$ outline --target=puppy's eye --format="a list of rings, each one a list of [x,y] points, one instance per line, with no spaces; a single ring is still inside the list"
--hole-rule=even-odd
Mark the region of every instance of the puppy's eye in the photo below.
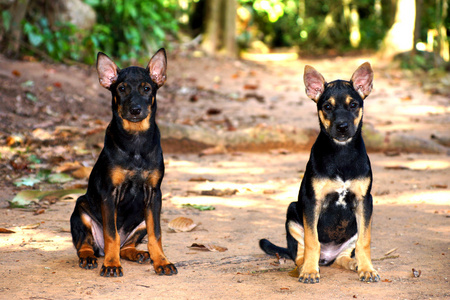
[[[146,86],[142,89],[146,92],[149,92],[150,91],[150,87]]]
[[[332,107],[329,103],[325,103],[327,104],[324,104],[323,108],[324,110],[329,111],[333,108]]]
[[[349,106],[351,109],[354,109],[358,107],[358,103],[356,102],[351,102]]]
[[[124,86],[119,86],[118,89],[120,92],[125,92],[125,90],[126,90]]]

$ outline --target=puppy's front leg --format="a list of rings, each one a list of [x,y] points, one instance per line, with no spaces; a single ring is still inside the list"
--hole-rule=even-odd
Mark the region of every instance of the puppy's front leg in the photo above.
[[[319,269],[320,249],[320,245],[318,235],[317,227],[318,221],[319,209],[316,204],[313,209],[304,210],[303,220],[304,230],[304,263],[301,269],[299,277],[299,282],[310,283],[318,283],[320,279]]]
[[[361,281],[372,282],[376,282],[380,280],[380,277],[377,272],[373,267],[371,260],[370,246],[371,240],[371,228],[372,202],[372,196],[369,194],[364,197],[364,200],[359,202],[356,211],[356,215],[358,230],[358,239],[356,243],[355,254],[358,267],[358,271],[359,277]]]
[[[162,200],[162,196],[160,188],[162,177],[158,171],[154,171],[150,177],[149,184],[145,187],[147,195],[146,198],[145,219],[148,237],[148,249],[153,265],[155,272],[159,275],[170,275],[178,273],[176,268],[166,257],[162,248],[162,243],[160,219]]]
[[[116,203],[114,197],[107,197],[107,199],[103,201],[101,205],[101,209],[103,224],[103,232],[105,247],[104,251],[105,253],[105,257],[104,262],[101,269],[100,275],[107,277],[114,276],[112,277],[123,276],[123,272],[120,261],[120,237],[117,231],[117,220]]]

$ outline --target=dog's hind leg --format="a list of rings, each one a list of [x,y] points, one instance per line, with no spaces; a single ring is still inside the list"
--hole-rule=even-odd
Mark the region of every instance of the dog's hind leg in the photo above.
[[[120,257],[132,261],[134,261],[141,264],[150,259],[150,255],[148,251],[144,251],[136,249],[136,246],[140,243],[147,233],[145,221],[141,222],[129,235],[121,248],[120,253]]]
[[[89,215],[83,211],[83,205],[87,205],[82,195],[78,200],[76,207],[70,219],[72,239],[79,258],[79,267],[86,269],[92,269],[97,268],[97,257],[103,254],[102,245],[98,245],[97,240],[94,236],[93,231],[98,227]],[[98,240],[102,240],[101,236]]]
[[[355,258],[354,257],[354,252],[357,238],[357,234],[348,241],[348,247],[345,248],[337,257],[334,262],[334,265],[337,265],[349,270],[356,271],[357,271],[357,262]]]

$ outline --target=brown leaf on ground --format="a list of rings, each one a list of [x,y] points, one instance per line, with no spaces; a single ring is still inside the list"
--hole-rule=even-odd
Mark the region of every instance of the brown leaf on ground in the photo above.
[[[410,170],[410,168],[405,166],[397,165],[393,165],[395,166],[386,166],[385,169],[388,170]]]
[[[284,155],[289,154],[292,152],[288,150],[283,148],[278,148],[280,149],[274,149],[270,150],[270,153],[275,155],[279,154]]]
[[[217,251],[220,252],[224,252],[228,250],[226,247],[224,247],[212,244],[201,244],[193,243],[189,248],[196,250],[205,251],[209,251],[213,252]]]
[[[92,167],[85,167],[83,166],[79,168],[71,173],[72,176],[77,179],[89,178],[90,174],[92,170]]]
[[[200,177],[193,177],[188,180],[191,182],[199,182],[212,181],[214,180],[210,179],[199,176]]]
[[[169,222],[168,227],[170,229],[176,232],[187,232],[192,230],[199,225],[195,223],[192,219],[180,216],[176,218]]]
[[[0,228],[0,233],[11,234],[11,233],[15,233],[16,232],[5,228]]]
[[[77,161],[73,162],[66,162],[62,164],[55,168],[55,172],[59,173],[71,171],[79,169],[79,168],[83,166]]]
[[[256,84],[245,84],[244,87],[244,89],[249,90],[255,90],[259,88],[260,87]]]
[[[271,189],[267,189],[263,191],[263,194],[269,195],[270,194],[275,194],[275,190]]]
[[[219,146],[213,147],[208,148],[201,151],[200,156],[207,155],[224,154],[227,152],[225,147],[220,145]]]
[[[21,226],[22,229],[34,229],[38,228],[41,224],[42,223],[34,223],[36,224],[32,224]]]
[[[221,113],[222,111],[221,109],[215,108],[210,108],[207,110],[207,114],[210,115],[217,115]]]
[[[214,188],[210,190],[202,190],[200,193],[200,195],[211,196],[225,196],[234,195],[239,191],[236,189],[214,189]]]
[[[432,188],[443,189],[447,189],[448,185],[444,184],[432,184],[431,186]]]
[[[300,274],[299,275],[299,271],[297,267],[294,267],[296,268],[288,272],[289,276],[293,277],[298,278]]]

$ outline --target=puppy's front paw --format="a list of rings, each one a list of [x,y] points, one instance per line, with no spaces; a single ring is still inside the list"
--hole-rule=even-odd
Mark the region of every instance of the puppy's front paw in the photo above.
[[[101,269],[100,276],[107,277],[122,277],[123,275],[123,270],[121,266],[110,266],[106,267],[105,265],[102,265]]]
[[[97,268],[98,264],[97,263],[97,258],[94,256],[89,256],[87,257],[80,257],[79,260],[79,267],[86,269],[92,269]]]
[[[314,284],[315,283],[319,283],[320,279],[320,274],[318,268],[316,269],[310,269],[308,270],[303,267],[300,273],[299,277],[299,281],[305,283],[310,283]]]
[[[154,267],[156,274],[161,275],[168,275],[168,276],[177,274],[178,272],[176,268],[172,263],[169,263],[165,265],[155,266],[154,264]]]
[[[376,270],[375,271],[372,267],[371,269],[363,270],[358,270],[359,277],[360,281],[367,282],[376,282],[380,281],[380,277]]]

